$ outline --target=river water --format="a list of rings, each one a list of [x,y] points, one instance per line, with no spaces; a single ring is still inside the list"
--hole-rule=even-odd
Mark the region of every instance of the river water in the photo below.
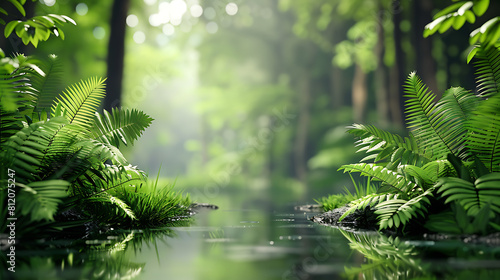
[[[257,204],[222,205],[218,210],[202,210],[186,225],[156,230],[128,231],[111,231],[102,236],[88,240],[52,242],[35,242],[26,248],[17,250],[16,273],[4,271],[2,279],[197,279],[203,280],[212,279],[393,279],[500,279],[500,247],[477,244],[465,245],[459,241],[404,240],[380,235],[375,232],[353,232],[311,223],[309,218],[316,213],[295,210],[293,205],[272,206]]]

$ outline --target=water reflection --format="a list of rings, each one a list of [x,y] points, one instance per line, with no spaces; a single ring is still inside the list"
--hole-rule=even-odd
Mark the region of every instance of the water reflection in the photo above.
[[[158,242],[164,242],[176,234],[170,229],[162,229],[160,230],[113,231],[105,235],[86,240],[64,240],[53,242],[47,242],[40,240],[29,242],[23,240],[16,250],[16,264],[14,273],[7,271],[5,265],[6,261],[2,260],[2,279],[49,279],[53,280],[62,279],[137,279],[147,264],[143,261],[130,261],[135,253],[140,250],[143,245],[156,247]]]
[[[356,266],[345,266],[345,277],[349,279],[386,279],[500,279],[500,248],[488,246],[484,244],[465,244],[461,241],[457,240],[430,241],[426,240],[403,240],[397,237],[386,236],[375,232],[356,233],[340,230],[350,243],[350,247],[364,256],[363,264]]]
[[[449,240],[441,241],[407,240],[381,235],[375,232],[353,232],[314,224],[307,219],[316,213],[294,211],[292,206],[282,209],[234,209],[222,207],[218,210],[206,210],[196,214],[192,224],[158,230],[138,231],[115,231],[92,239],[67,242],[35,243],[17,251],[16,274],[4,272],[2,279],[40,279],[236,279],[373,279],[500,279],[500,248],[477,244],[469,244],[465,247],[462,242]]]

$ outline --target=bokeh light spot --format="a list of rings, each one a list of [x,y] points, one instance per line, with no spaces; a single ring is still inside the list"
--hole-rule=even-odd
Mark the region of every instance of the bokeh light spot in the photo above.
[[[55,5],[56,1],[57,0],[43,0],[45,1],[40,1],[47,6],[51,6]]]
[[[160,46],[164,46],[168,44],[169,40],[169,38],[164,34],[161,33],[157,35],[156,40],[157,44]]]
[[[144,0],[144,3],[148,5],[153,5],[157,3],[157,0]]]
[[[146,36],[144,32],[140,31],[136,31],[133,36],[133,39],[135,43],[140,44],[144,43],[146,39]]]
[[[231,16],[236,15],[236,14],[238,11],[238,7],[236,3],[228,3],[225,8],[227,14]]]
[[[194,4],[196,5],[191,6],[190,11],[191,15],[196,18],[200,17],[203,13],[203,9],[200,5]]]
[[[206,28],[207,32],[211,34],[213,34],[217,32],[218,31],[218,27],[217,23],[213,22],[209,22],[208,24],[207,22]]]
[[[97,39],[101,40],[102,38],[103,40],[106,35],[106,32],[104,28],[99,26],[97,27],[95,27],[93,31],[93,36]]]
[[[207,7],[204,12],[204,15],[206,19],[211,20],[215,19],[216,15],[216,13],[215,9],[211,7]]]
[[[169,22],[171,18],[171,10],[170,3],[168,2],[161,2],[159,5],[159,12],[158,12],[161,18],[161,22],[164,24]]]
[[[171,24],[165,24],[162,29],[162,31],[164,34],[169,36],[174,34],[175,30],[175,27]]]
[[[162,19],[160,15],[161,14],[153,14],[149,16],[149,24],[150,22],[151,26],[155,26],[155,27],[160,25],[162,23]]]
[[[134,27],[138,25],[139,21],[137,16],[133,14],[131,14],[127,16],[126,21],[127,25],[130,27]]]
[[[187,11],[187,5],[185,1],[181,0],[173,0],[170,4],[170,22],[174,25],[178,25],[182,22],[182,18],[183,16]]]
[[[79,3],[78,5],[77,3],[75,10],[77,14],[83,16],[87,14],[88,10],[88,6],[84,3]]]

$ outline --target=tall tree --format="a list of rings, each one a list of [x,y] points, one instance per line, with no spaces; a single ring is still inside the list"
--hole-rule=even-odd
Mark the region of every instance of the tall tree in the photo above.
[[[103,108],[107,110],[111,110],[111,108],[121,106],[121,99],[123,75],[125,50],[126,20],[127,15],[130,4],[130,0],[114,0],[111,13],[110,29],[110,33],[108,46],[107,65],[107,79],[106,96],[103,102]]]

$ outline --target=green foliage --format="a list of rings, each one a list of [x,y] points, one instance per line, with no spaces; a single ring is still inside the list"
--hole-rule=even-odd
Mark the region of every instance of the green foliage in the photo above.
[[[346,265],[343,278],[350,279],[468,279],[496,279],[500,275],[497,267],[478,267],[477,263],[482,263],[495,258],[498,253],[498,248],[487,244],[465,244],[459,240],[405,240],[400,238],[379,233],[375,234],[370,232],[352,232],[340,229],[341,232],[350,243],[350,247],[363,255],[364,261],[358,264]],[[430,219],[441,220],[445,224],[453,215],[452,211],[447,211],[435,217],[431,216]],[[461,266],[443,266],[444,263],[457,258],[461,260]]]
[[[137,188],[133,191],[123,188],[116,193],[124,202],[130,205],[137,218],[132,223],[132,227],[147,228],[170,225],[177,221],[181,218],[189,215],[189,207],[191,203],[189,196],[185,196],[180,192],[173,191],[173,185],[160,187],[155,183],[148,182],[148,183]]]
[[[490,0],[476,0],[472,1],[461,1],[453,4],[435,14],[432,22],[426,25],[423,34],[425,38],[437,32],[444,33],[452,27],[456,30],[461,29],[466,22],[475,23],[477,17],[483,16],[488,9],[490,4]],[[498,16],[492,18],[484,23],[482,26],[472,31],[469,37],[469,43],[472,45],[479,44],[486,49],[488,49],[496,45],[500,37],[500,17]],[[469,54],[468,61],[469,61],[473,58],[477,51],[473,51]]]
[[[52,34],[63,39],[65,36],[63,30],[59,27],[68,22],[76,25],[76,22],[68,16],[62,15],[51,14],[40,16],[36,16],[32,18],[26,19],[26,13],[23,6],[26,2],[26,0],[9,0],[6,4],[4,1],[0,7],[0,13],[8,15],[4,5],[8,5],[11,4],[15,6],[18,11],[22,16],[22,19],[6,22],[4,19],[0,18],[0,24],[5,25],[4,31],[3,35],[7,38],[14,32],[22,41],[26,46],[30,43],[37,47],[39,42],[48,40]]]
[[[440,178],[436,186],[443,197],[446,197],[445,203],[456,202],[461,205],[466,212],[467,215],[474,216],[480,212],[483,208],[488,207],[496,214],[500,214],[500,202],[497,197],[500,197],[500,173],[496,173],[487,174],[476,179],[474,183],[461,179],[462,178],[448,177]]]
[[[397,279],[401,277],[402,267],[405,272],[404,276],[413,279],[417,279],[429,274],[429,266],[425,264],[418,257],[419,253],[416,246],[404,241],[397,237],[373,234],[347,232],[341,229],[341,233],[350,241],[349,247],[363,254],[367,261],[359,267],[345,267],[345,278],[350,279],[357,279],[362,276],[365,279]]]
[[[333,194],[335,195],[330,195],[327,197],[323,197],[319,200],[316,200],[317,203],[320,204],[324,211],[327,211],[345,206],[346,205],[350,202],[352,201],[344,194]]]
[[[33,221],[38,221],[45,220],[52,221],[54,220],[53,216],[57,213],[58,207],[63,201],[60,199],[67,197],[67,190],[69,183],[63,180],[47,180],[45,181],[40,181],[32,182],[27,185],[20,184],[21,190],[15,198],[18,202],[16,206],[20,209],[22,215],[29,215],[32,222]]]
[[[343,165],[340,169],[344,169],[344,172],[359,172],[362,176],[367,176],[375,180],[382,182],[382,187],[385,187],[399,193],[404,196],[409,192],[417,187],[417,185],[409,181],[407,181],[405,177],[382,166],[379,166],[375,164],[360,163],[356,164]]]
[[[105,111],[101,114],[96,112],[104,95],[104,79],[90,78],[69,87],[60,94],[56,95],[58,71],[55,58],[51,56],[46,64],[20,55],[12,59],[3,58],[1,68],[3,74],[0,86],[1,95],[13,97],[7,102],[2,102],[0,108],[2,116],[2,148],[0,155],[3,170],[9,168],[15,172],[15,181],[12,186],[16,193],[16,217],[23,221],[17,229],[19,235],[35,231],[35,223],[39,224],[41,230],[54,230],[81,224],[65,220],[63,212],[70,210],[77,214],[81,221],[90,220],[99,225],[106,225],[144,227],[169,225],[175,217],[188,215],[189,198],[168,188],[144,188],[139,192],[135,191],[147,180],[144,172],[129,164],[119,149],[121,144],[131,145],[154,120],[142,111],[114,108],[111,113]],[[6,202],[7,190],[3,187],[0,198]],[[3,221],[9,213],[2,211]],[[3,174],[2,181],[8,180]]]
[[[379,203],[373,208],[377,211],[374,212],[378,217],[380,225],[380,229],[393,228],[391,227],[397,228],[406,224],[411,218],[419,216],[425,217],[426,207],[431,204],[431,203],[428,197],[432,196],[432,189],[430,189],[415,197],[408,200],[402,199],[391,199]]]
[[[421,151],[419,151],[416,141],[412,136],[403,138],[401,136],[382,130],[370,125],[354,124],[348,129],[348,133],[352,134],[360,138],[356,143],[356,145],[361,147],[358,152],[364,151],[370,154],[360,161],[365,161],[372,160],[380,164],[387,162],[385,167],[390,170],[395,170],[399,164],[411,164],[415,165],[429,162],[431,160]]]
[[[91,127],[91,131],[93,138],[101,142],[110,144],[117,147],[122,143],[126,145],[132,145],[133,143],[140,135],[142,127],[146,127],[150,125],[153,119],[141,111],[136,109],[128,110],[120,110],[113,108],[111,113],[103,109],[103,114],[97,113],[92,126]]]
[[[380,229],[396,229],[402,231],[411,219],[418,217],[426,221],[426,228],[433,231],[460,233],[486,233],[500,229],[500,155],[498,141],[500,133],[499,109],[500,99],[499,77],[500,49],[494,48],[477,50],[478,95],[457,86],[447,90],[439,101],[435,102],[436,97],[422,82],[414,72],[409,75],[405,87],[407,123],[410,135],[406,138],[369,126],[354,124],[348,132],[361,138],[358,142],[359,150],[369,154],[361,160],[367,162],[345,165],[340,168],[346,172],[356,172],[373,180],[382,182],[376,193],[370,194],[350,202],[350,208],[340,219],[358,210],[370,210],[378,219]],[[441,216],[447,219],[439,220]]]
[[[376,192],[376,187],[371,182],[370,178],[367,179],[366,184],[358,183],[354,180],[351,175],[351,180],[354,186],[354,193],[351,193],[347,187],[344,187],[344,194],[330,195],[327,197],[322,197],[320,201],[316,200],[316,202],[322,206],[325,211],[327,211],[341,207],[345,206],[349,203],[355,200],[359,199],[368,195]]]

